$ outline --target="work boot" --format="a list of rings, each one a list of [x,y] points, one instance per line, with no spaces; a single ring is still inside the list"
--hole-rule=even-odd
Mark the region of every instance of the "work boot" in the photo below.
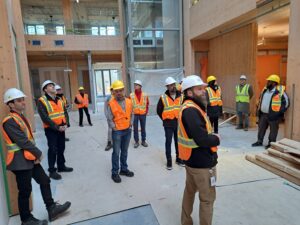
[[[73,168],[65,166],[63,167],[58,169],[58,172],[72,172],[73,170]]]
[[[68,201],[63,204],[62,205],[58,203],[55,203],[47,209],[48,211],[49,220],[50,222],[54,221],[57,217],[69,209],[71,205],[71,202]]]
[[[139,146],[139,142],[135,142],[134,144],[134,148],[138,148]]]
[[[176,160],[176,164],[182,167],[185,167],[184,161],[178,158]]]
[[[91,126],[93,126],[93,124],[91,123],[88,124]]]
[[[48,225],[48,221],[46,220],[39,220],[35,218],[33,216],[31,217],[25,221],[23,221],[21,225]]]
[[[239,125],[239,126],[236,127],[236,129],[243,129],[243,127]]]
[[[69,138],[65,138],[65,141],[70,141],[70,139]]]
[[[126,176],[129,177],[133,177],[134,176],[134,172],[133,172],[129,170],[125,171],[120,171],[120,175]]]
[[[264,145],[261,143],[263,142],[256,141],[258,142],[253,143],[252,146],[252,147],[256,147]]]
[[[248,131],[248,127],[246,127],[245,126],[244,131]]]
[[[112,174],[111,179],[112,177],[112,180],[116,183],[121,183],[121,179],[119,175],[120,174]]]
[[[170,159],[168,160],[167,161],[167,167],[166,165],[167,170],[172,170],[172,160]]]
[[[269,142],[268,145],[265,146],[265,149],[267,149],[271,147],[271,144]]]
[[[109,151],[112,147],[112,145],[111,141],[108,141],[106,148],[105,146],[105,151]]]
[[[56,172],[50,172],[49,177],[55,180],[59,180],[62,179],[62,176],[55,171]]]
[[[81,124],[78,126],[83,127],[83,125]]]
[[[148,145],[146,141],[142,141],[141,145],[144,147],[148,147]]]

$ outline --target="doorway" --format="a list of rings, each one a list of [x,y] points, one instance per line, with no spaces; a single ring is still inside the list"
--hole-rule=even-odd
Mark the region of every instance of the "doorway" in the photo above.
[[[110,89],[111,84],[115,81],[119,79],[120,75],[120,71],[119,70],[111,69],[104,69],[102,70],[97,70],[95,71],[96,85],[96,91],[97,97],[103,97],[107,96],[111,94]]]

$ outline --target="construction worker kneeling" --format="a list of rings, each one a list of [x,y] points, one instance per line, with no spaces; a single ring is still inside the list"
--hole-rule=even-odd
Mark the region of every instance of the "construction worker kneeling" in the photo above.
[[[212,225],[213,206],[216,196],[216,192],[215,187],[216,179],[217,147],[220,143],[220,138],[218,134],[213,134],[211,124],[205,112],[206,99],[205,90],[206,85],[197,75],[192,75],[184,78],[182,85],[182,90],[184,93],[184,99],[179,113],[178,124],[179,122],[178,138],[179,157],[185,161],[186,169],[186,184],[183,197],[181,219],[181,225],[192,225],[193,221],[191,215],[193,209],[195,194],[199,191],[200,209],[199,216],[201,225]]]
[[[11,88],[6,91],[4,95],[4,103],[7,104],[10,109],[10,114],[2,121],[3,130],[2,130],[5,143],[8,151],[6,160],[7,170],[11,171],[15,174],[18,190],[18,204],[22,225],[48,225],[48,220],[38,220],[30,213],[29,201],[32,190],[31,182],[32,178],[39,184],[42,196],[48,212],[49,220],[53,221],[61,214],[67,210],[71,206],[71,202],[66,202],[62,205],[54,202],[50,186],[50,180],[40,163],[43,157],[42,152],[35,144],[30,124],[23,114],[26,105],[25,102],[25,94],[21,91],[15,88]]]

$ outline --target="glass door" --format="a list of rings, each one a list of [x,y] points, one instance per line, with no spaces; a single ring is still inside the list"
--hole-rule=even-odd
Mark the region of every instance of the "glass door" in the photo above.
[[[104,97],[111,94],[110,89],[111,84],[116,80],[120,79],[119,78],[120,72],[119,70],[113,70],[106,69],[102,70],[96,70],[95,73],[96,83],[96,87],[97,97]]]
[[[102,70],[103,78],[104,91],[104,95],[106,96],[111,94],[110,90],[111,82],[110,74],[110,70]]]

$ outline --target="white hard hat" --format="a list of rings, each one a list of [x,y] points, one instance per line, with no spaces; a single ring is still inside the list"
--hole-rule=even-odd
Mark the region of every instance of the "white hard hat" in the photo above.
[[[182,91],[184,91],[192,87],[196,86],[200,86],[202,85],[207,86],[207,84],[203,82],[201,78],[199,76],[195,75],[190,75],[183,79],[183,81],[181,85],[182,87]]]
[[[138,85],[142,86],[142,81],[140,80],[135,80],[134,84],[138,84]]]
[[[172,77],[167,77],[165,81],[165,86],[176,83],[176,80]]]
[[[246,75],[242,75],[241,74],[240,79],[245,79],[246,80],[247,79]]]
[[[26,96],[23,92],[18,89],[14,88],[11,88],[7,90],[4,95],[4,102],[5,104],[11,101],[19,98],[26,97]]]
[[[55,87],[56,90],[62,89],[60,85],[56,84]]]
[[[42,90],[49,84],[57,85],[52,81],[50,80],[45,80],[47,81],[44,81],[41,87]]]

